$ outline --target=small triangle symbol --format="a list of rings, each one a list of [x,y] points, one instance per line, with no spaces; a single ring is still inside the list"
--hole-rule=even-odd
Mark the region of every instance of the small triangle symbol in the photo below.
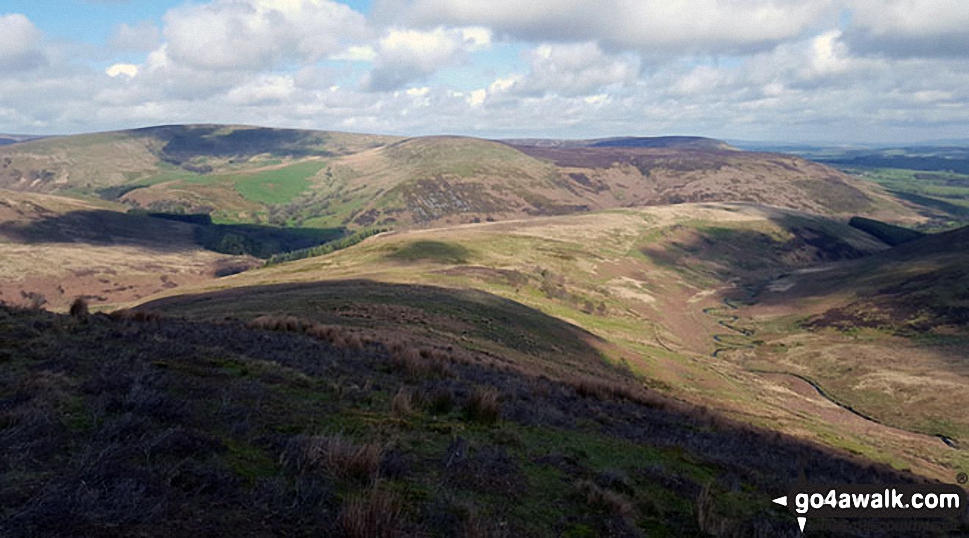
[[[787,496],[782,496],[784,497],[775,498],[772,502],[783,506],[787,506],[788,505]]]
[[[798,517],[797,520],[801,531],[803,534],[806,524],[806,518],[804,517]]]

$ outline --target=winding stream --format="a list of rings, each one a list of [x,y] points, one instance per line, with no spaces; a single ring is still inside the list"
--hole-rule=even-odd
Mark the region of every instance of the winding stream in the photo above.
[[[740,308],[729,298],[724,298],[722,302],[727,309],[724,315],[724,307],[709,307],[702,310],[703,313],[715,318],[718,324],[733,332],[713,334],[712,338],[717,345],[712,353],[712,357],[719,358],[720,352],[744,349],[754,349],[758,346],[749,340],[756,332],[748,328],[738,327],[735,323],[739,321],[740,317],[730,312]],[[763,374],[792,376],[808,384],[824,399],[862,419],[883,426],[896,429],[897,428],[859,411],[850,406],[839,401],[830,395],[815,381],[803,375],[789,372],[762,370],[748,370],[754,373]],[[943,435],[934,435],[950,448],[959,449],[959,444],[954,440]]]

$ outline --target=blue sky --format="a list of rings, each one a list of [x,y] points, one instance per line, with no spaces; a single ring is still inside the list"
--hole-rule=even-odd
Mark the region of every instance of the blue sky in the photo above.
[[[177,6],[181,2],[169,1],[140,0],[120,1],[52,0],[4,0],[0,8],[3,12],[24,14],[48,35],[52,38],[77,40],[92,44],[103,44],[110,38],[117,24],[143,20],[152,20],[160,23],[163,15],[172,7]]]
[[[969,3],[957,0],[549,0],[541,3],[516,0],[193,0],[4,0],[0,5],[0,132],[58,134],[117,129],[163,123],[219,122],[417,135],[447,133],[492,137],[586,137],[628,135],[692,134],[745,140],[903,143],[968,136],[969,108]]]

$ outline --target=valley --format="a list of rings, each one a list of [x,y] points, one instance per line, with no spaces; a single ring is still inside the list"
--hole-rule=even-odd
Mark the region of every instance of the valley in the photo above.
[[[28,331],[39,351],[0,355],[0,364],[15,365],[4,389],[13,395],[16,383],[46,383],[47,371],[29,365],[66,362],[39,341],[95,343],[107,333],[158,357],[137,367],[165,379],[159,394],[187,394],[192,417],[208,405],[201,393],[222,391],[223,408],[256,405],[258,418],[250,427],[194,424],[192,431],[218,430],[217,468],[256,484],[277,476],[282,492],[310,476],[283,464],[292,448],[318,434],[335,443],[373,444],[408,456],[406,467],[448,476],[435,462],[470,442],[476,457],[509,470],[488,491],[449,490],[470,505],[464,521],[509,518],[522,532],[605,524],[693,533],[713,523],[697,516],[704,486],[722,490],[726,468],[758,496],[770,487],[706,442],[681,438],[770,439],[763,450],[801,453],[859,476],[854,464],[913,480],[950,481],[969,464],[969,398],[959,389],[967,384],[965,229],[938,232],[938,212],[890,186],[791,155],[742,151],[719,141],[695,137],[625,138],[578,141],[524,139],[497,141],[460,137],[409,138],[232,126],[195,125],[41,139],[0,146],[0,301],[4,303],[2,331]],[[573,482],[579,475],[642,473],[641,462],[583,460],[582,471],[536,459],[558,435],[579,453],[621,439],[636,458],[661,459],[663,491],[651,490],[643,476],[609,485]],[[366,492],[355,479],[337,478],[340,500],[357,494],[378,503],[389,490],[400,507],[444,503],[426,480],[379,469],[366,482],[391,488]],[[62,402],[82,402],[83,412],[119,418],[77,388],[103,378],[78,358],[56,382]],[[488,496],[510,492],[532,503],[557,498],[540,525],[530,528],[524,513],[508,514]],[[599,513],[564,525],[562,508],[590,491],[618,495]],[[737,531],[778,528],[776,517],[745,494],[759,509],[721,524]],[[549,416],[527,418],[520,409],[527,394],[540,399]],[[177,358],[169,359],[151,342],[177,340],[188,338]],[[284,359],[282,350],[312,348],[330,361],[317,367],[306,354]],[[651,441],[645,432],[660,423],[689,432]],[[70,318],[41,311],[66,312],[79,296],[93,313]],[[493,418],[476,419],[481,398],[502,403]],[[316,402],[329,402],[320,421],[299,422]],[[778,464],[772,476],[795,479],[794,461]],[[454,401],[444,410],[432,401],[446,387]],[[165,427],[167,418],[147,417],[146,432]],[[667,455],[679,442],[692,447],[686,457]],[[235,347],[232,339],[251,342],[258,353]],[[267,442],[281,428],[295,437]],[[562,426],[573,405],[579,422]],[[635,428],[631,416],[653,417]]]

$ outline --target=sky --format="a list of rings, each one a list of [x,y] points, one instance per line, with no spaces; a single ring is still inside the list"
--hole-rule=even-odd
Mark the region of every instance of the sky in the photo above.
[[[969,137],[969,2],[962,0],[65,0],[0,0],[0,134],[67,134],[179,123],[225,123],[408,135],[457,134],[495,138],[529,137],[586,138],[613,136],[697,135],[732,140],[805,143],[904,143]]]

